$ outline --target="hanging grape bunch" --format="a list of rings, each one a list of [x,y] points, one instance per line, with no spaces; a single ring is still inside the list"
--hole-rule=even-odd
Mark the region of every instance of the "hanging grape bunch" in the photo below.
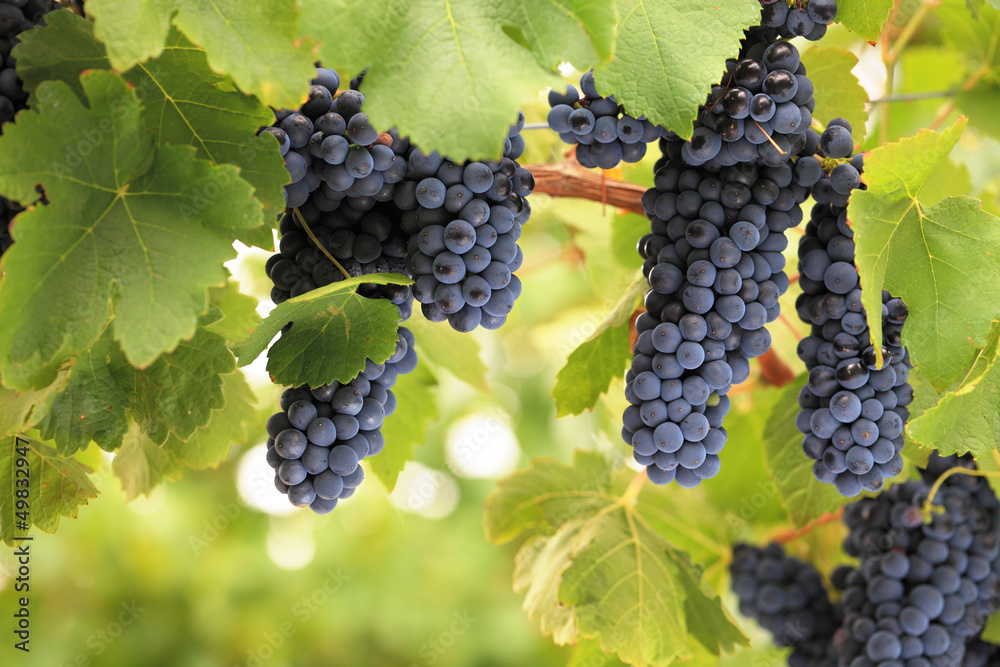
[[[551,109],[548,114],[547,121],[550,128],[558,133],[564,142],[576,146],[575,153],[577,161],[584,167],[593,168],[612,169],[621,162],[632,163],[640,161],[646,155],[647,145],[661,136],[662,128],[655,125],[643,117],[632,117],[616,101],[613,95],[606,98],[599,95],[596,89],[593,71],[589,71],[579,80],[583,96],[570,84],[563,93],[553,90],[549,91],[548,100]]]
[[[910,362],[900,336],[909,311],[903,301],[883,291],[880,316],[883,326],[882,351],[886,364],[879,369],[876,350],[870,343],[867,315],[862,305],[862,290],[855,264],[854,232],[847,219],[847,205],[851,191],[862,187],[863,155],[851,156],[854,144],[849,124],[842,119],[833,119],[819,140],[819,158],[808,156],[798,158],[794,171],[803,182],[812,182],[812,195],[816,203],[798,249],[801,293],[795,305],[800,318],[812,327],[811,335],[799,342],[798,354],[810,373],[798,399],[801,409],[795,421],[803,436],[802,446],[806,456],[815,460],[814,473],[818,480],[833,484],[845,496],[880,490],[886,481],[902,471],[903,431],[914,392],[908,382]]]

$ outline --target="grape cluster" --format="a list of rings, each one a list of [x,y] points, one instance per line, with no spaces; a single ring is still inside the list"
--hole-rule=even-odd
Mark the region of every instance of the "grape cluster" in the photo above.
[[[832,639],[840,624],[839,610],[832,604],[818,571],[810,564],[786,555],[781,544],[771,544],[762,549],[745,544],[738,544],[733,546],[733,556],[730,568],[733,589],[739,599],[740,614],[754,619],[773,635],[776,645],[793,648],[787,663],[792,667],[835,667],[837,663],[833,650]]]
[[[275,471],[275,487],[297,507],[309,507],[318,514],[324,514],[335,508],[339,499],[350,497],[364,477],[359,461],[382,452],[385,440],[380,430],[384,420],[394,412],[397,401],[391,390],[398,376],[412,371],[417,363],[413,336],[407,328],[401,326],[395,351],[383,365],[368,360],[364,371],[346,385],[336,383],[311,389],[307,386],[285,389],[280,400],[281,412],[274,413],[267,423],[267,461]]]
[[[847,553],[859,559],[859,568],[835,573],[834,580],[845,588],[841,603],[845,621],[833,640],[841,665],[860,665],[921,667],[973,665],[991,650],[977,641],[971,661],[965,663],[966,642],[977,639],[989,615],[997,611],[997,597],[1000,592],[1000,503],[984,478],[956,474],[945,480],[933,499],[936,511],[927,523],[920,512],[936,479],[951,467],[975,468],[973,459],[932,455],[920,479],[899,484],[872,498],[865,498],[849,505],[843,518],[849,530],[844,546]]]
[[[813,83],[806,75],[806,69],[795,46],[785,41],[770,42],[748,37],[741,52],[741,58],[727,61],[727,70],[719,85],[713,86],[707,102],[700,110],[691,139],[684,144],[683,157],[688,164],[697,165],[712,161],[726,167],[741,162],[759,162],[769,166],[778,166],[801,152],[813,153],[819,137],[810,127],[815,106]]]
[[[817,41],[826,34],[828,24],[836,18],[838,11],[837,0],[796,0],[790,4],[787,0],[760,0],[762,7],[761,25],[750,28],[750,34],[760,34],[770,38],[777,36],[786,38],[801,37],[811,41]]]
[[[435,322],[447,320],[456,331],[468,332],[480,325],[487,329],[496,329],[503,325],[521,291],[520,280],[513,274],[523,263],[523,254],[517,242],[531,212],[527,197],[535,187],[532,173],[515,162],[525,147],[520,132],[525,122],[522,113],[517,123],[511,126],[501,161],[454,163],[437,155],[409,154],[408,180],[394,201],[404,210],[403,223],[405,231],[411,234],[408,245],[408,267],[415,281],[413,292],[426,318]]]
[[[626,398],[631,404],[624,412],[622,438],[634,448],[634,459],[646,467],[650,480],[661,485],[674,481],[689,488],[719,473],[719,453],[727,441],[722,422],[729,408],[728,390],[749,376],[749,359],[766,353],[772,341],[765,325],[779,316],[778,298],[787,290],[790,281],[784,271],[785,231],[802,221],[801,203],[808,196],[808,188],[795,184],[792,166],[785,164],[773,167],[742,163],[730,166],[686,164],[680,141],[661,139],[664,157],[657,163],[653,188],[643,193],[642,204],[651,222],[651,233],[641,237],[638,247],[650,288],[645,297],[645,312],[635,321],[638,334],[632,366],[626,377]]]
[[[901,331],[909,311],[903,301],[882,291],[882,308],[884,368],[878,369],[875,346],[869,345],[870,335],[857,271],[854,265],[855,247],[846,209],[850,190],[860,184],[861,155],[836,166],[830,175],[823,175],[813,187],[814,208],[798,248],[801,293],[795,305],[800,318],[812,326],[811,334],[800,342],[797,352],[809,371],[808,382],[798,395],[801,409],[795,422],[804,435],[802,446],[806,455],[815,461],[814,473],[818,480],[836,485],[841,494],[852,497],[866,490],[875,492],[902,470],[903,431],[913,393],[908,381],[909,357],[901,342]],[[819,146],[830,157],[848,157],[852,143],[847,122],[839,120],[824,132]],[[805,161],[812,161],[801,169],[811,171],[820,168],[817,159],[800,157],[796,169]],[[837,179],[848,171],[846,184]]]
[[[520,282],[513,274],[524,260],[517,241],[531,211],[527,198],[534,189],[534,176],[516,161],[524,149],[522,113],[508,132],[501,160],[454,162],[434,152],[427,155],[394,129],[379,133],[363,110],[364,94],[359,91],[364,76],[353,78],[350,89],[338,92],[342,80],[335,70],[318,68],[307,102],[299,110],[278,110],[275,125],[264,130],[275,135],[292,182],[285,189],[288,209],[309,208],[307,224],[328,219],[333,211],[342,215],[322,223],[331,231],[320,242],[337,258],[362,265],[346,267],[351,275],[389,271],[405,273],[415,279],[414,294],[426,318],[436,322],[447,320],[457,331],[468,332],[479,326],[494,330],[503,324],[521,290]],[[297,219],[287,222],[291,235],[286,259],[294,260],[300,250],[307,250],[296,271],[285,264],[273,296],[282,299],[337,279],[332,265],[297,225]],[[405,301],[401,291],[391,287],[371,290],[400,304]]]
[[[658,139],[663,132],[663,128],[655,125],[643,117],[636,118],[625,113],[613,96],[605,98],[597,93],[592,70],[584,74],[580,81],[582,97],[575,87],[568,86],[563,94],[554,89],[549,92],[548,101],[551,108],[547,118],[548,125],[567,144],[576,145],[575,156],[580,165],[589,168],[612,169],[621,162],[636,163],[645,156],[648,144]]]

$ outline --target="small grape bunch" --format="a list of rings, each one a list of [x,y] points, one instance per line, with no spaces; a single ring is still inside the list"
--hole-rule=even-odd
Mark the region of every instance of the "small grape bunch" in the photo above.
[[[795,0],[790,3],[786,0],[760,0],[762,7],[761,25],[751,28],[751,32],[760,31],[774,32],[776,36],[785,38],[802,37],[810,41],[816,41],[825,36],[828,25],[837,17],[838,9],[837,0]]]
[[[574,86],[568,86],[563,94],[553,89],[547,98],[551,107],[547,120],[550,128],[557,132],[566,144],[576,144],[576,159],[583,167],[593,168],[612,169],[621,162],[636,163],[645,156],[648,144],[658,139],[663,133],[663,128],[655,125],[643,117],[634,117],[625,113],[613,96],[603,97],[597,93],[592,70],[584,74],[580,82],[583,98]]]

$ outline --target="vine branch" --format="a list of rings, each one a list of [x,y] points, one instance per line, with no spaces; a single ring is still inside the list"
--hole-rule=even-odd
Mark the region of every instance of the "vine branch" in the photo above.
[[[646,189],[642,186],[611,178],[604,178],[603,172],[584,168],[574,161],[567,160],[556,164],[537,164],[525,166],[535,178],[535,193],[542,193],[557,197],[573,197],[606,203],[619,208],[623,208],[640,215],[645,215],[640,199]]]

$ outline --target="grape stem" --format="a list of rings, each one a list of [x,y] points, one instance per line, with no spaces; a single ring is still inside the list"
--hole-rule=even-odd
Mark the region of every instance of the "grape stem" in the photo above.
[[[605,178],[603,172],[584,168],[574,161],[567,160],[556,164],[535,164],[525,166],[535,178],[535,193],[542,193],[557,197],[572,197],[601,202],[619,208],[623,208],[640,215],[645,215],[640,198],[647,188],[614,178]]]
[[[305,220],[298,208],[292,209],[300,224],[306,232],[309,237],[316,245],[323,254],[339,269],[346,279],[351,279],[351,275],[346,270],[332,255],[317,238]]]
[[[896,40],[894,45],[890,43],[890,35],[894,27],[894,21],[899,5],[895,5],[891,16],[880,37],[881,47],[881,57],[886,69],[886,96],[892,96],[894,89],[895,67],[904,49],[911,39],[920,25],[933,8],[940,5],[940,0],[924,0],[903,27]],[[888,144],[889,132],[890,105],[884,105],[881,110],[881,144]]]
[[[804,536],[823,525],[841,520],[844,513],[844,506],[836,511],[825,513],[798,529],[787,529],[772,536],[768,541],[783,544],[796,540]]]
[[[1000,477],[1000,471],[987,471],[957,466],[946,471],[940,476],[937,479],[931,488],[927,499],[924,503],[921,512],[925,522],[929,523],[934,512],[938,512],[943,511],[943,508],[935,508],[933,501],[937,493],[946,480],[952,476],[960,474],[977,477]]]

